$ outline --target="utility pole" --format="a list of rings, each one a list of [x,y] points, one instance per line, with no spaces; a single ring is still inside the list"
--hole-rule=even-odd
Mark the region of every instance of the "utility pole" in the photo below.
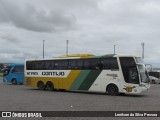
[[[116,45],[114,43],[114,55],[115,53],[115,49]]]
[[[44,41],[46,40],[43,40],[43,60],[44,58]]]
[[[144,60],[144,42],[140,45],[142,45],[142,57]]]
[[[66,40],[66,56],[68,56],[68,52],[69,40]]]

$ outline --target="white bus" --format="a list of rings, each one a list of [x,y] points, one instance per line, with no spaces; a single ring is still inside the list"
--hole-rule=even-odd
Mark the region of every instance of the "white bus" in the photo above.
[[[160,84],[160,71],[150,71],[149,74],[149,76],[151,83],[156,84]]]
[[[102,92],[106,93],[110,95],[116,95],[120,93],[125,93],[138,94],[149,89],[150,87],[148,74],[142,61],[142,58],[133,56],[125,56],[112,54],[100,56],[96,56],[88,54],[79,54],[77,55],[70,55],[57,58],[45,59],[32,59],[26,60],[25,71],[25,85],[32,87],[37,87],[41,90],[62,90],[60,89],[71,91],[87,91]]]

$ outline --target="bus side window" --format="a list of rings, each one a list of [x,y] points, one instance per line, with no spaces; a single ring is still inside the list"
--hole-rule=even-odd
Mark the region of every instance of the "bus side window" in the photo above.
[[[89,60],[85,59],[87,60],[84,60],[83,69],[90,69],[90,65],[91,65]]]
[[[44,66],[44,61],[35,61],[35,70],[43,70]]]
[[[59,65],[58,61],[54,61],[54,69],[58,69],[58,65]]]
[[[83,60],[79,59],[81,60],[77,60],[77,65],[78,69],[82,69],[83,65]]]
[[[62,60],[60,64],[60,69],[66,70],[67,68],[68,70],[68,60]]]
[[[96,69],[103,69],[104,65],[104,64],[103,60],[99,60],[97,63]]]
[[[33,70],[34,68],[34,62],[30,61],[28,61],[26,62],[27,70]]]
[[[69,60],[68,70],[69,69],[73,69],[74,70],[78,69],[78,65],[77,60]]]
[[[118,63],[116,58],[108,58],[104,59],[101,60],[103,60],[104,68],[105,69],[109,69],[107,70],[112,69],[110,70],[115,69],[120,69],[118,67]]]
[[[90,59],[87,61],[91,64],[89,64],[89,69],[94,69],[92,70],[99,69],[98,65],[98,61],[100,60],[93,58],[91,59]]]
[[[12,71],[12,73],[19,72],[23,72],[24,71],[24,67],[22,66],[15,66]]]
[[[44,70],[50,70],[54,69],[54,61],[48,60],[49,61],[44,61]]]
[[[58,61],[54,61],[54,69],[58,69],[65,70],[68,68],[68,61],[66,60],[62,60]]]
[[[12,69],[12,73],[14,73],[18,72],[18,66],[16,66]]]

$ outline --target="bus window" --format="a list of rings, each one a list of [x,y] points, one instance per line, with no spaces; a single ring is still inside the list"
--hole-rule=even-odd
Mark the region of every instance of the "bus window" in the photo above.
[[[101,60],[97,61],[96,69],[103,69],[104,67],[104,61],[100,59]]]
[[[66,70],[68,67],[68,61],[66,60],[58,60],[60,61],[56,60],[58,61],[54,61],[54,69],[56,69],[59,70],[57,69]]]
[[[103,63],[103,68],[106,69],[119,69],[118,66],[117,58],[105,58],[107,59],[102,59]]]
[[[120,61],[122,69],[122,74],[123,72],[124,79],[126,83],[130,83],[139,84],[139,80],[138,73],[136,66],[136,62],[135,64],[134,58],[130,57],[120,57]]]
[[[34,68],[34,62],[30,61],[27,61],[26,64],[27,70],[33,70]]]
[[[77,60],[77,65],[78,69],[82,69],[83,65],[83,60]]]
[[[91,67],[91,65],[89,59],[86,59],[84,60],[83,69],[90,69]]]
[[[54,69],[54,61],[48,60],[49,61],[44,61],[44,70],[50,70]]]
[[[68,70],[69,69],[79,70],[82,69],[83,64],[83,60],[79,60],[75,59],[76,60],[69,60],[68,66]]]
[[[24,72],[24,67],[22,66],[15,66],[12,71],[12,73],[19,72]]]
[[[137,72],[137,68],[135,67],[131,68],[129,70],[129,81],[127,82],[132,83],[138,84],[138,80],[137,82],[136,80],[138,76]]]
[[[90,67],[90,69],[102,69],[103,67],[103,65],[99,59],[89,59]]]
[[[3,75],[4,76],[8,75],[12,67],[13,66],[7,66],[7,67],[2,69]]]
[[[43,70],[44,64],[44,62],[42,61],[35,61],[35,69],[38,70]]]

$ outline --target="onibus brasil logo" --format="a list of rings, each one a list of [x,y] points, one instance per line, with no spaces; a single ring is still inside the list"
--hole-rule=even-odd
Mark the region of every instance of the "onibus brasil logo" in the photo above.
[[[41,113],[37,112],[2,112],[2,116],[0,117],[9,117],[7,118],[12,117],[42,117]]]

